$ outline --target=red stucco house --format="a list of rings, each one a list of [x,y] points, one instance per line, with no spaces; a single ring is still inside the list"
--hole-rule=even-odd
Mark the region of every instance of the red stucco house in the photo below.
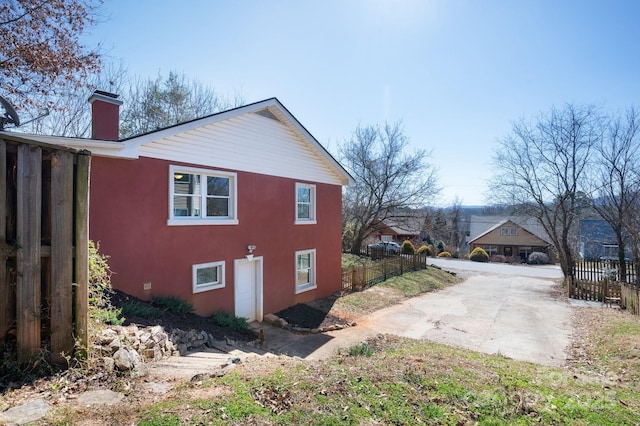
[[[273,98],[118,142],[118,109],[121,103],[116,96],[98,91],[91,98],[93,119],[93,139],[55,138],[60,143],[92,151],[90,186],[90,238],[100,243],[100,251],[110,256],[113,287],[148,301],[154,295],[176,296],[192,304],[197,314],[208,315],[219,310],[229,311],[238,316],[260,321],[264,315],[293,305],[329,295],[341,289],[341,189],[353,179],[278,100]]]

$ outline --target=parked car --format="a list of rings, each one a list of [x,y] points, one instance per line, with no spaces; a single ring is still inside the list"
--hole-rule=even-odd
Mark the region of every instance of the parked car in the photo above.
[[[401,251],[401,247],[398,243],[390,241],[380,241],[380,242],[368,245],[369,249],[378,250],[383,250],[390,253],[399,254]]]

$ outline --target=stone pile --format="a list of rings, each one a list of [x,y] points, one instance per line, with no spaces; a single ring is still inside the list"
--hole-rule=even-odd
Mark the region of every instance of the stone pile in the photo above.
[[[192,330],[184,331],[176,329],[168,333],[160,326],[142,327],[135,325],[127,326],[111,326],[102,330],[96,338],[93,345],[95,350],[101,358],[104,366],[107,370],[129,371],[134,375],[142,376],[146,374],[145,361],[156,361],[171,356],[185,355],[188,351],[201,350],[205,348],[220,348],[226,345],[235,346],[235,342],[231,341],[222,342],[216,341],[212,335],[202,331]]]

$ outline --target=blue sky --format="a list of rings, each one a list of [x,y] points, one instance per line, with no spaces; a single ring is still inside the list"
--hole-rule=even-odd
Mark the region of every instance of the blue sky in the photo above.
[[[152,77],[175,70],[231,96],[239,92],[248,103],[276,96],[321,143],[335,154],[340,143],[349,138],[358,124],[366,125],[402,121],[412,149],[433,150],[429,161],[438,167],[442,193],[429,204],[446,206],[457,196],[467,205],[483,204],[492,174],[491,158],[496,147],[495,141],[510,132],[512,122],[567,103],[596,104],[614,112],[638,103],[640,91],[640,1],[566,1],[526,0],[510,1],[430,0],[214,1],[155,1],[106,0],[101,12],[105,19],[84,38],[85,45],[101,43],[108,56],[123,61],[133,76]]]

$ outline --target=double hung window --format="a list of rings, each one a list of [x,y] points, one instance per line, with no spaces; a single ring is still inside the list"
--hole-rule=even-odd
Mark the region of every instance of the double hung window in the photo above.
[[[295,255],[296,268],[295,272],[296,280],[296,294],[312,289],[316,288],[316,269],[315,265],[316,261],[316,252],[314,248],[309,250],[297,251]]]
[[[295,187],[296,193],[296,207],[295,224],[316,224],[316,190],[315,185],[300,183],[296,183]]]
[[[170,206],[169,225],[227,224],[237,224],[237,187],[236,183],[237,177],[235,173],[185,167],[170,166]]]

